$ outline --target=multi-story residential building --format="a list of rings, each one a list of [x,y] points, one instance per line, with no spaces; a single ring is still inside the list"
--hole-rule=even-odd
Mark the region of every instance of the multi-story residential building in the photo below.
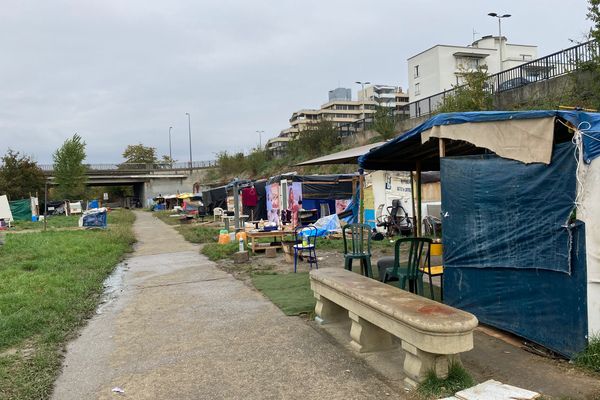
[[[463,83],[462,78],[465,72],[472,71],[481,66],[486,66],[488,74],[493,74],[522,64],[537,58],[537,46],[530,45],[510,44],[504,36],[500,37],[490,35],[473,42],[471,46],[436,45],[408,59],[408,71],[410,102],[416,101],[442,92]],[[532,75],[541,72],[531,70]],[[502,53],[502,60],[499,59]]]
[[[328,102],[324,104],[318,109],[302,109],[293,113],[289,121],[291,126],[281,131],[279,136],[268,141],[267,148],[277,155],[282,154],[288,142],[318,121],[325,120],[330,121],[339,128],[341,134],[346,135],[362,130],[365,125],[365,121],[369,122],[376,111],[377,106],[389,107],[401,113],[402,106],[408,104],[408,95],[404,93],[400,87],[387,85],[371,85],[358,92],[358,100],[352,100],[350,88],[337,88],[328,92]]]

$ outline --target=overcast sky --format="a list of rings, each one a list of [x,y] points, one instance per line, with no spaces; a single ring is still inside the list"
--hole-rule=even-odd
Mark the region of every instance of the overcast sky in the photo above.
[[[182,161],[188,160],[188,130],[186,112],[190,112],[194,160],[212,159],[218,150],[243,151],[259,144],[257,130],[264,130],[263,144],[286,126],[293,110],[318,107],[326,101],[328,91],[336,87],[351,87],[356,97],[356,80],[407,87],[407,58],[436,44],[468,45],[472,40],[474,28],[481,35],[497,34],[497,20],[488,16],[487,12],[510,13],[512,17],[503,21],[503,33],[510,42],[537,45],[540,57],[572,45],[569,39],[581,40],[592,24],[585,19],[587,0],[436,0],[375,0],[369,1],[347,0],[231,0],[204,1],[100,0],[0,1],[0,153],[10,148],[32,155],[39,163],[51,163],[53,151],[77,131],[86,140],[88,163],[119,162],[126,145],[140,143],[157,148],[159,155],[168,154],[168,128],[173,125],[173,157]]]

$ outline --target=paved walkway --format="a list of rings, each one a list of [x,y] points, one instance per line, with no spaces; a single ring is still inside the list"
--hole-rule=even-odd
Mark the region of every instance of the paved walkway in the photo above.
[[[397,385],[388,385],[359,359],[332,342],[299,318],[287,317],[261,295],[222,271],[200,254],[197,246],[188,243],[173,229],[146,212],[138,212],[134,228],[139,242],[134,253],[128,260],[115,296],[89,323],[78,338],[69,345],[63,372],[56,383],[53,398],[58,400],[79,399],[110,399],[119,397],[137,399],[366,399],[400,398]],[[110,391],[117,386],[125,391],[121,396]]]

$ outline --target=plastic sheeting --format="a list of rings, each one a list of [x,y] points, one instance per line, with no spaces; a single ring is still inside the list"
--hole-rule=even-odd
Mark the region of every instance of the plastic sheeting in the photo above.
[[[103,228],[107,226],[107,208],[97,208],[95,209],[91,209],[84,212],[80,218],[79,225],[83,227],[101,227]]]
[[[578,210],[578,216],[582,221],[586,223],[586,251],[587,259],[588,323],[589,335],[591,336],[600,334],[600,219],[600,160],[596,159],[589,165],[580,167],[580,180],[582,188],[580,202]]]
[[[293,182],[302,182],[302,187],[303,199],[347,199],[352,197],[353,192],[352,181],[358,175],[348,174],[341,174],[339,175],[281,175],[272,177],[267,181],[267,185],[280,182],[283,179]]]
[[[31,207],[31,198],[26,198],[28,199],[14,200],[9,202],[14,221],[30,221],[32,216]]]
[[[7,196],[5,195],[0,195],[0,219],[3,219],[8,222],[12,222],[14,220],[8,200]]]
[[[600,113],[589,113],[578,111],[565,111],[543,110],[541,111],[497,111],[475,112],[444,113],[436,115],[415,128],[377,148],[373,149],[359,158],[359,166],[368,169],[405,170],[409,167],[397,158],[398,153],[409,144],[421,143],[421,134],[437,126],[471,123],[548,118],[555,117],[568,122],[583,131],[583,157],[585,162],[589,164],[592,160],[600,155]],[[482,132],[482,134],[492,134],[492,132]]]
[[[571,142],[555,146],[551,165],[535,164],[525,164],[491,155],[442,158],[442,204],[445,250],[444,263],[455,267],[540,269],[570,273],[570,258],[571,234],[566,224],[574,207],[576,183],[575,175],[576,165]]]
[[[575,195],[575,161],[572,144],[567,143],[555,146],[551,165],[532,164],[528,165],[494,156],[447,157],[441,160],[442,208],[444,219],[444,273],[445,303],[472,313],[482,322],[514,333],[569,357],[582,350],[587,342],[586,250],[584,225],[580,222],[568,232],[564,225],[573,207]]]

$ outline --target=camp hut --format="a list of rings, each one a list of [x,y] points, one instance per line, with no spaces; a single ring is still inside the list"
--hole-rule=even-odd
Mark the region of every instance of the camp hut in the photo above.
[[[600,331],[600,179],[600,114],[571,111],[529,111],[525,112],[481,112],[440,114],[402,135],[362,156],[358,161],[363,168],[414,171],[440,171],[444,254],[444,286],[446,303],[475,314],[481,322],[512,332],[570,358],[584,348],[589,336]]]
[[[387,215],[393,204],[393,200],[399,200],[410,218],[413,217],[412,181],[411,173],[404,171],[371,170],[365,171],[363,203],[364,207],[364,222],[374,227]],[[372,149],[382,145],[387,142],[378,142],[333,153],[299,163],[298,166],[326,165],[339,164],[354,165],[358,166],[358,158]],[[440,217],[440,197],[439,172],[423,173],[422,186],[423,197],[422,202],[422,216],[432,215],[430,216]],[[376,229],[383,231],[383,226]]]
[[[266,202],[268,217],[271,222],[278,222],[282,215],[282,211],[287,211],[291,214],[289,222],[295,225],[299,222],[298,218],[302,219],[302,213],[298,213],[299,210],[313,211],[312,220],[331,214],[344,212],[353,207],[353,200],[356,196],[358,188],[359,174],[306,175],[285,174],[272,177],[266,181],[266,189],[267,197]],[[356,220],[356,212],[352,211],[352,217]]]

